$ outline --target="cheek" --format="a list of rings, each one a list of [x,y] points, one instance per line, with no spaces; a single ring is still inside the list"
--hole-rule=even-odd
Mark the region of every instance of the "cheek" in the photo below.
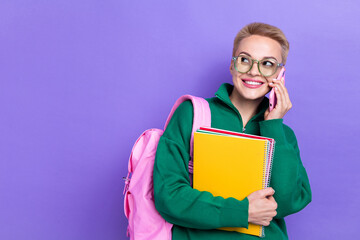
[[[243,76],[243,74],[237,74],[233,75],[233,78],[232,78],[234,85],[241,85]]]
[[[245,78],[246,76],[246,74],[240,73],[236,71],[234,72],[236,72],[235,75],[232,76],[234,76],[238,79]]]
[[[239,79],[240,75],[237,71],[233,69],[231,72],[232,77],[233,81]]]

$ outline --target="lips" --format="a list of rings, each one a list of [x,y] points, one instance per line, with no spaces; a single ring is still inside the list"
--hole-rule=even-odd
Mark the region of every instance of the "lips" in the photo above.
[[[265,83],[261,81],[260,80],[248,79],[242,79],[243,84],[245,87],[255,89],[260,87]]]

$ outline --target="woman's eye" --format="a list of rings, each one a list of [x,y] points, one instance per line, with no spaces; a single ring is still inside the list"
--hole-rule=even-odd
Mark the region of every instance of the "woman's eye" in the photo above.
[[[241,57],[241,62],[244,63],[249,63],[250,62],[248,58],[244,57]]]
[[[267,67],[271,67],[274,66],[274,63],[270,61],[263,61],[262,65]]]

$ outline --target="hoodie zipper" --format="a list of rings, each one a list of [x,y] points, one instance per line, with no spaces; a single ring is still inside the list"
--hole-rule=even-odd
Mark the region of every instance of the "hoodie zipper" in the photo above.
[[[245,133],[246,129],[246,128],[247,127],[243,126],[243,123],[242,118],[239,112],[234,105],[231,105],[225,101],[222,97],[217,94],[216,93],[216,97],[217,97],[224,103],[231,108],[236,112],[241,123],[242,131],[242,133]],[[257,116],[260,113],[255,114],[252,118],[251,118],[247,124],[251,123]]]
[[[217,94],[216,93],[216,97],[218,97],[221,101],[234,110],[237,114],[241,124],[241,128],[243,133],[244,133],[246,129],[243,125],[242,117],[241,116],[239,112],[234,105],[230,104],[223,99],[222,97]]]

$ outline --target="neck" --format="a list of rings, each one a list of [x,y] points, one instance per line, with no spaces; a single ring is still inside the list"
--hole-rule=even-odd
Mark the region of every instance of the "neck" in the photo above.
[[[239,95],[235,93],[234,89],[230,95],[230,99],[233,105],[236,107],[240,114],[242,118],[243,123],[243,127],[245,127],[248,122],[257,112],[258,107],[259,105],[262,101],[264,97],[260,98],[261,99],[251,100],[245,99]]]

